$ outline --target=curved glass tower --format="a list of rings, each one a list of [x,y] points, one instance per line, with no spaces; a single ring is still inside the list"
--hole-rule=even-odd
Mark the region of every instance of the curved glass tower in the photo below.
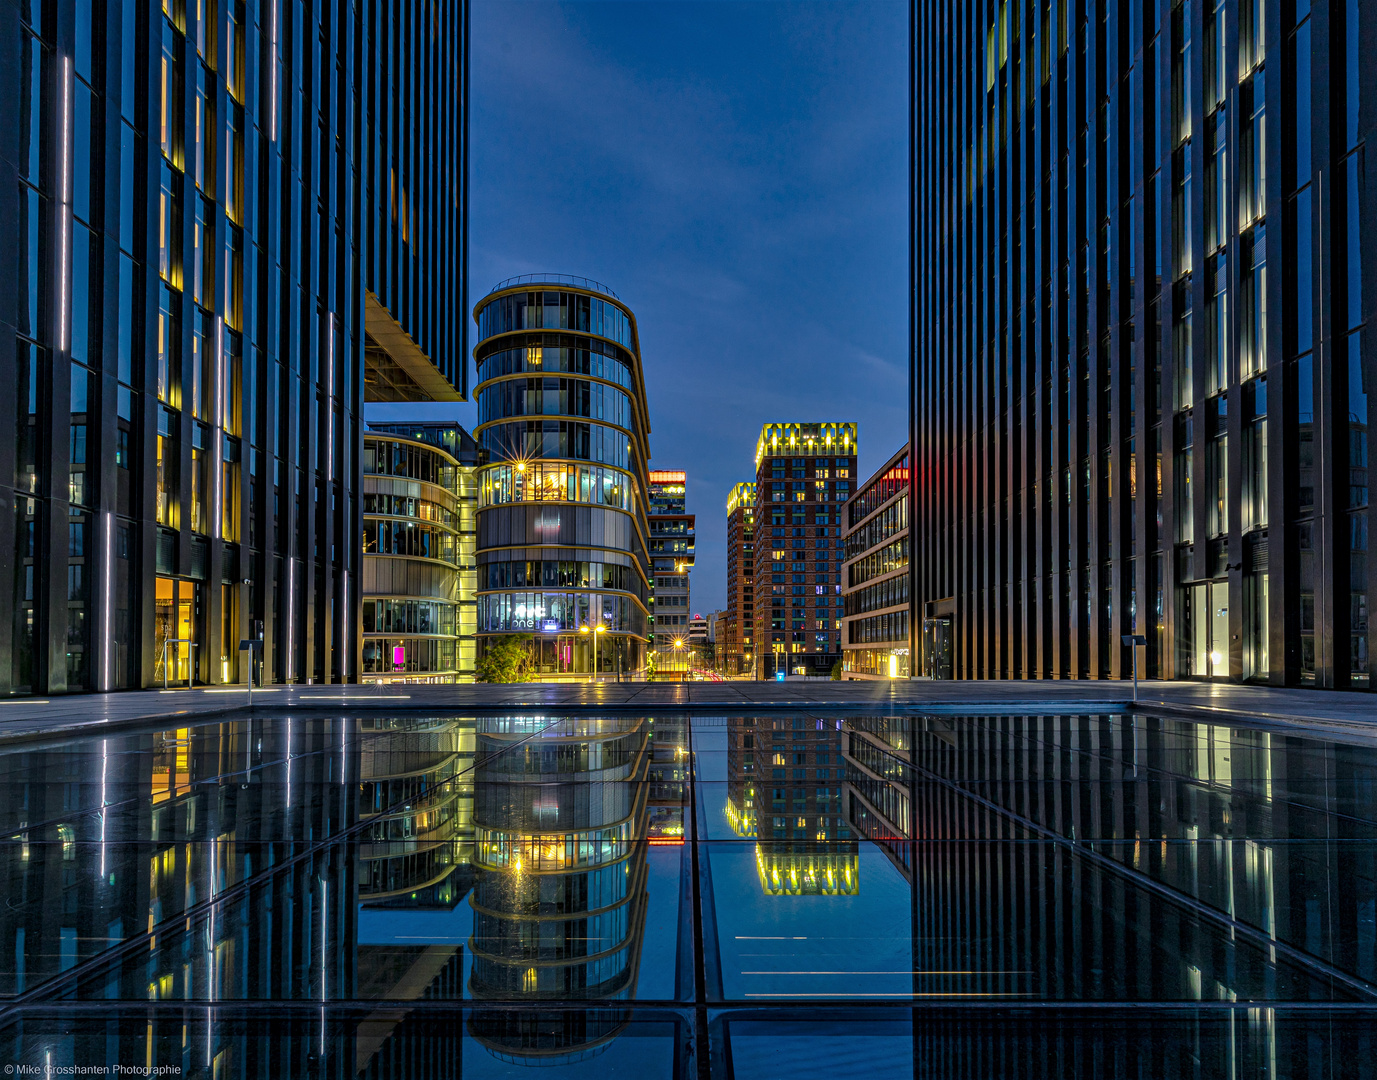
[[[646,509],[649,423],[635,317],[606,287],[586,279],[543,275],[501,283],[475,307],[479,461],[478,496],[478,653],[503,634],[531,634],[532,671],[545,679],[629,676],[645,668],[650,589]]]

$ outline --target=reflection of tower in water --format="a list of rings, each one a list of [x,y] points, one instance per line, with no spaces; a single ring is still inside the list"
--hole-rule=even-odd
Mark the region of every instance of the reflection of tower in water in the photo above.
[[[472,787],[473,723],[472,719],[394,718],[366,718],[359,721],[362,734],[359,756],[360,818],[368,822],[359,845],[361,902],[395,905],[452,908],[465,891],[472,836]]]
[[[469,991],[476,1000],[509,1000],[522,1007],[508,1011],[479,1011],[470,1020],[470,1034],[497,1056],[527,1064],[555,1064],[599,1052],[628,1024],[631,1008],[541,1010],[538,1001],[629,1002],[634,996],[646,910],[646,859],[649,735],[644,717],[572,718],[550,723],[539,718],[480,718],[476,743],[474,862],[479,872],[470,901],[474,910]]]
[[[370,718],[358,721],[366,735],[359,750],[359,817],[369,820],[359,844],[359,900],[376,904],[452,907],[464,893],[465,882],[453,880],[456,867],[467,871],[472,837],[472,777],[469,768],[474,752],[474,724],[473,720]]]
[[[769,895],[853,895],[859,891],[858,847],[848,822],[841,815],[841,789],[846,770],[841,754],[843,733],[835,723],[812,717],[729,718],[728,722],[728,775],[726,817],[736,835],[744,837],[756,836],[757,870],[762,890]]]

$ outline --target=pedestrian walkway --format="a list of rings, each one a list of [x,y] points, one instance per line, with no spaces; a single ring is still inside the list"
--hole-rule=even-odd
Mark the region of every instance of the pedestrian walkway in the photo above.
[[[744,681],[671,683],[638,682],[485,684],[449,686],[395,684],[378,687],[352,685],[274,686],[253,689],[252,706],[256,712],[370,712],[450,714],[512,710],[567,711],[682,708],[706,712],[845,709],[850,710],[913,710],[957,714],[1120,711],[1134,707],[1131,681],[807,681],[777,682]],[[251,704],[246,686],[201,688],[0,699],[0,740],[49,737],[98,725],[128,726],[175,722],[243,711]],[[1377,695],[1228,684],[1144,681],[1139,686],[1138,710],[1169,710],[1194,716],[1288,724],[1311,724],[1377,736]]]

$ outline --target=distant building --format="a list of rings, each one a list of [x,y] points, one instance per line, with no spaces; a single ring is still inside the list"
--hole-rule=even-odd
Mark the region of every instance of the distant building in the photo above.
[[[693,614],[689,619],[687,640],[692,646],[705,647],[709,642],[709,619],[701,614]]]
[[[727,611],[719,610],[711,613],[707,618],[707,644],[706,655],[711,658],[712,666],[717,669],[721,669],[724,658],[722,648],[722,644],[725,632],[725,626]]]
[[[361,680],[439,683],[471,682],[474,678],[476,613],[475,539],[477,446],[473,438],[457,424],[370,424],[364,439],[363,476],[363,551]]]
[[[727,502],[727,607],[718,642],[723,671],[729,675],[754,672],[753,622],[755,485],[749,481],[734,485]]]
[[[681,471],[651,470],[648,505],[649,547],[654,576],[654,600],[652,612],[652,642],[657,676],[680,677],[691,667],[689,647],[690,575],[694,561],[696,516],[686,513],[686,473]]]
[[[757,444],[756,481],[758,557],[755,561],[755,592],[761,607],[755,669],[759,677],[772,678],[781,673],[826,675],[841,658],[841,607],[842,513],[853,489],[857,458],[857,425],[853,423],[782,423],[764,425]],[[763,602],[769,597],[768,624]]]
[[[480,459],[478,526],[478,647],[480,660],[488,642],[513,634],[532,634],[531,657],[535,676],[545,681],[642,672],[650,629],[651,571],[648,549],[649,435],[645,390],[635,317],[608,288],[588,279],[546,274],[506,280],[476,304],[478,439]]]
[[[861,486],[846,508],[846,530],[842,621],[843,667],[847,679],[908,678],[913,653],[909,564],[909,451],[906,445]],[[941,636],[941,618],[933,618],[935,639]],[[933,656],[950,656],[948,644],[945,652],[935,646]]]

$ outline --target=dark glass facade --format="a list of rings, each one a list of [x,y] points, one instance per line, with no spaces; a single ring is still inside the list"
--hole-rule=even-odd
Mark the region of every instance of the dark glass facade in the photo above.
[[[358,464],[361,447],[367,335],[411,339],[428,363],[411,365],[435,396],[462,397],[466,391],[463,329],[445,314],[462,300],[468,8],[463,0],[418,6],[386,0],[368,11],[344,3],[35,0],[0,16],[9,56],[0,124],[0,170],[13,212],[0,218],[0,240],[14,255],[0,272],[0,383],[16,388],[0,437],[0,608],[0,691],[41,692],[137,687],[169,681],[238,682],[248,676],[239,640],[261,638],[265,680],[347,681],[356,677],[359,559]]]
[[[1117,678],[1131,669],[1122,635],[1144,635],[1148,674],[1346,688],[1368,687],[1368,382],[1363,267],[1374,255],[1364,157],[1374,70],[1361,68],[1359,44],[1373,15],[1363,3],[1174,2],[1095,5],[1084,0],[969,5],[944,1],[913,6],[913,395],[915,595],[925,617],[950,616],[952,671],[958,677]]]
[[[757,445],[755,495],[755,596],[759,605],[755,637],[756,673],[761,679],[791,674],[826,675],[841,658],[841,592],[845,504],[854,492],[858,427],[853,423],[783,423],[764,425]],[[763,599],[769,596],[768,625]]]
[[[546,679],[635,674],[645,669],[650,632],[651,564],[649,549],[649,424],[636,323],[633,315],[606,287],[586,279],[551,276],[502,283],[475,306],[478,425],[475,431],[480,460],[478,487],[478,652],[481,659],[487,640],[511,634],[532,634],[533,672]]]

